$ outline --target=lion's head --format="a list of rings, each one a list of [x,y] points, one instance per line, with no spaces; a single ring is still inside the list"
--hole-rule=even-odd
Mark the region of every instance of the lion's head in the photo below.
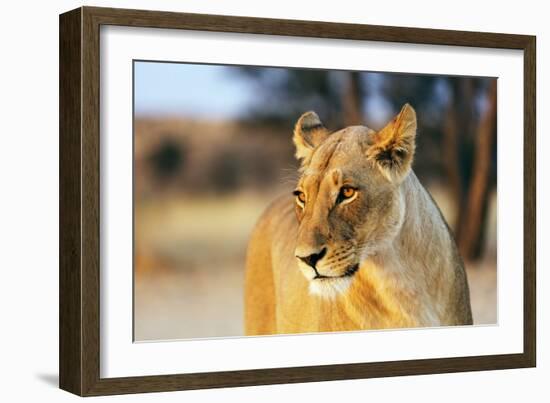
[[[300,178],[294,191],[297,217],[299,225],[295,254],[301,271],[309,281],[310,292],[326,297],[336,296],[347,289],[360,267],[361,262],[389,245],[398,233],[403,223],[405,204],[400,187],[410,171],[415,148],[416,116],[414,109],[407,103],[398,115],[381,130],[377,132],[364,126],[351,126],[333,133],[328,131],[314,112],[308,112],[302,115],[296,124],[293,139],[296,146],[296,157],[301,160]]]

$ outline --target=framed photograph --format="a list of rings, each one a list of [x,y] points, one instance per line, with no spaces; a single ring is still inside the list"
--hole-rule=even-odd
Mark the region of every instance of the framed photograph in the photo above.
[[[536,230],[535,145],[535,36],[520,35],[83,7],[60,15],[60,388],[84,396],[532,367],[536,364],[535,281]]]

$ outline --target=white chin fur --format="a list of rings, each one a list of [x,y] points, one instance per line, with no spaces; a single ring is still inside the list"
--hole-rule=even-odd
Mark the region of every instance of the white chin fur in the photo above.
[[[322,278],[314,279],[315,275],[314,271],[308,266],[299,261],[298,265],[302,273],[309,282],[309,290],[310,294],[326,299],[333,299],[347,291],[353,279],[353,276],[328,278]]]
[[[322,298],[329,299],[334,299],[339,295],[344,293],[350,286],[352,281],[352,277],[348,276],[349,277],[327,278],[322,278],[318,279],[310,280],[309,286],[309,290],[310,294],[318,296]]]

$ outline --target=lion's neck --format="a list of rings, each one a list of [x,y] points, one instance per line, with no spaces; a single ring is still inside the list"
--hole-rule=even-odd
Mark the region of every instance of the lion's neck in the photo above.
[[[434,285],[440,284],[443,277],[447,274],[449,257],[443,255],[449,248],[450,237],[447,228],[430,196],[420,184],[412,172],[402,185],[406,208],[401,229],[391,243],[363,261],[356,280],[344,299],[343,304],[348,315],[360,320],[366,320],[365,327],[412,326],[438,325],[440,314],[435,307],[444,305],[437,302],[442,296]]]

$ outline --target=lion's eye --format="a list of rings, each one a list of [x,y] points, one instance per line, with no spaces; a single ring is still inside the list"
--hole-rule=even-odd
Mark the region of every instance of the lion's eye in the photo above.
[[[305,193],[301,191],[297,190],[292,193],[296,196],[297,203],[301,206],[303,207],[306,201]]]
[[[354,188],[350,186],[343,186],[340,190],[338,198],[338,202],[340,203],[347,200],[351,200],[357,194],[357,190]]]
[[[356,190],[350,187],[344,187],[341,189],[342,195],[345,198],[350,198],[355,194]]]

